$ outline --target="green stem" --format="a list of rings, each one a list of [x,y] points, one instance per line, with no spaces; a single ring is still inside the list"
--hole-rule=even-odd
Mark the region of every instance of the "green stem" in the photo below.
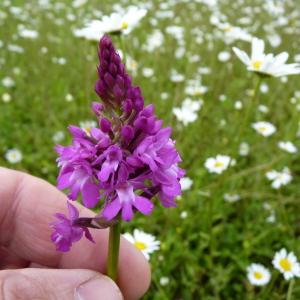
[[[109,241],[107,270],[107,274],[112,280],[116,281],[117,277],[118,261],[119,254],[120,238],[121,227],[120,222],[119,222],[111,227],[110,226],[109,235]]]
[[[262,77],[260,76],[259,75],[254,89],[254,91],[253,96],[251,102],[249,102],[246,109],[246,113],[241,127],[240,128],[239,134],[237,135],[238,139],[237,137],[238,146],[239,145],[243,136],[245,132],[246,127],[253,111],[253,109],[256,109],[256,106],[259,93],[259,89],[262,81]],[[255,114],[256,116],[256,112],[255,110]]]
[[[292,279],[291,280],[289,284],[288,292],[287,293],[287,298],[285,299],[289,300],[292,300],[292,294],[295,281],[296,280]]]

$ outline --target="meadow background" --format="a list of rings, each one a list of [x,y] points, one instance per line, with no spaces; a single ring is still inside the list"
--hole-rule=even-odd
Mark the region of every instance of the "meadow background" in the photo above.
[[[77,6],[71,1],[15,1],[1,0],[0,5],[0,165],[22,170],[43,178],[55,184],[58,171],[55,160],[56,154],[53,149],[56,143],[66,145],[71,142],[66,126],[94,119],[89,104],[98,97],[92,88],[96,79],[97,43],[75,37],[72,30],[82,27],[88,19],[96,19],[117,9],[134,4],[147,8],[148,12],[134,31],[124,37],[126,56],[132,58],[131,66],[134,84],[141,86],[146,103],[154,103],[159,117],[174,128],[173,135],[183,159],[182,167],[187,170],[186,176],[192,180],[191,188],[185,189],[176,209],[166,209],[157,206],[150,218],[136,214],[133,222],[123,225],[123,233],[137,228],[154,235],[161,243],[160,250],[152,254],[150,260],[153,276],[151,289],[143,299],[286,299],[289,284],[271,264],[274,253],[284,247],[300,256],[300,191],[300,155],[285,152],[276,145],[280,141],[291,141],[300,148],[300,77],[265,78],[257,100],[253,102],[253,92],[257,78],[255,74],[248,72],[232,51],[233,45],[250,53],[251,43],[236,39],[231,41],[223,31],[212,23],[214,17],[244,29],[250,34],[265,40],[267,52],[278,53],[282,51],[290,52],[290,61],[300,60],[300,1],[294,1],[231,0],[208,1],[105,1],[89,1]],[[196,120],[185,126],[175,118],[173,110],[187,98],[204,101]],[[261,263],[272,271],[272,280],[268,285],[256,288],[247,281],[246,267],[253,262]],[[221,174],[210,174],[204,166],[205,160],[218,154],[230,155],[237,162]],[[270,170],[280,170],[288,166],[293,177],[291,182],[277,190],[272,188],[265,175]],[[276,134],[266,138],[251,129],[251,123],[260,120],[269,121],[277,127]],[[207,93],[187,95],[186,90],[189,80],[195,80],[207,88]],[[22,160],[14,165],[5,158],[9,149],[18,149],[22,154]],[[159,47],[151,49],[148,39],[156,30],[163,35],[163,41]],[[21,26],[38,31],[38,37],[33,40],[19,35]],[[182,27],[182,35],[176,38],[168,32],[169,25]],[[249,143],[249,154],[241,157],[239,149],[241,142]],[[293,289],[292,299],[300,299],[299,278]],[[240,137],[240,132],[248,107],[252,113]],[[181,81],[174,82],[174,72],[181,75]],[[121,48],[120,40],[114,35],[114,43]],[[228,201],[228,194],[234,197],[239,201]]]

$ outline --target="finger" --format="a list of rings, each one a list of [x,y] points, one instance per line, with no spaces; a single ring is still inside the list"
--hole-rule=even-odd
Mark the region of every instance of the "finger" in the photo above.
[[[49,226],[49,222],[53,221],[53,214],[59,212],[67,213],[66,204],[66,196],[48,183],[42,180],[23,173],[3,168],[0,168],[0,204],[1,208],[0,213],[0,243],[16,255],[21,258],[43,265],[51,267],[93,269],[104,273],[106,268],[108,234],[106,230],[91,230],[97,244],[93,244],[84,239],[75,244],[71,251],[65,254],[56,251],[54,246],[50,240],[51,230]],[[118,283],[126,299],[136,299],[142,296],[148,288],[150,280],[150,271],[149,266],[143,255],[131,244],[122,238],[120,250],[120,260],[118,272]],[[93,216],[94,214],[89,210],[77,204],[81,216]]]
[[[98,299],[109,300],[119,300],[123,299],[121,292],[115,283],[108,277],[94,271],[74,269],[75,270],[37,269],[27,268],[29,269],[24,269],[4,271],[0,271],[0,298],[6,300],[13,300],[22,299],[26,300],[33,299],[43,299],[48,300],[52,299],[71,300],[94,300]]]

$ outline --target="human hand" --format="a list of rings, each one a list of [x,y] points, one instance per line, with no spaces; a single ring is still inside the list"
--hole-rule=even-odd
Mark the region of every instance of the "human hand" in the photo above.
[[[93,234],[96,244],[92,244],[84,238],[72,247],[72,251],[65,253],[57,252],[50,239],[51,231],[49,224],[53,220],[53,216],[57,211],[66,212],[66,196],[48,183],[35,177],[19,172],[0,167],[0,299],[6,300],[23,299],[51,299],[68,300],[72,299],[87,300],[134,299],[140,298],[145,292],[149,286],[150,280],[150,268],[142,253],[122,237],[120,251],[120,259],[118,271],[118,286],[109,278],[103,274],[106,267],[108,237],[108,230],[94,230]],[[75,203],[82,215],[93,218],[93,212]]]

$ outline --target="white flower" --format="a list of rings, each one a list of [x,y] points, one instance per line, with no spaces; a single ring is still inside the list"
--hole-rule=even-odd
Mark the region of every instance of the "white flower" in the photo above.
[[[231,161],[231,157],[224,155],[217,155],[216,158],[208,158],[205,162],[205,167],[208,169],[209,173],[215,173],[220,174],[229,167]]]
[[[73,95],[69,93],[65,96],[65,100],[68,102],[72,102],[74,99]]]
[[[237,110],[241,110],[243,106],[243,103],[240,101],[236,101],[234,105],[235,109]]]
[[[180,179],[180,182],[181,188],[183,191],[188,190],[190,189],[193,183],[193,179],[192,181],[189,177],[184,177]]]
[[[258,108],[259,111],[263,113],[268,113],[269,109],[267,106],[263,105],[259,105]]]
[[[239,194],[233,194],[225,193],[223,197],[225,198],[223,199],[227,202],[232,203],[239,201],[241,198]]]
[[[7,88],[9,88],[15,86],[15,81],[10,77],[6,77],[2,79],[2,85]]]
[[[182,211],[180,214],[180,218],[182,219],[186,219],[188,215],[188,212],[186,211]]]
[[[297,153],[298,149],[297,148],[293,143],[289,141],[285,142],[283,141],[279,141],[278,143],[278,147],[283,150],[289,153]]]
[[[165,286],[169,284],[169,280],[170,281],[168,277],[161,277],[160,280],[160,284],[161,286]]]
[[[159,30],[155,30],[152,34],[148,36],[146,43],[142,48],[146,51],[148,52],[152,52],[156,49],[160,48],[162,45],[164,41],[164,37],[161,31]]]
[[[11,149],[7,151],[5,155],[6,160],[10,163],[13,164],[19,163],[22,159],[22,154],[20,150],[16,149]]]
[[[155,236],[152,235],[136,229],[133,231],[133,235],[132,235],[128,233],[123,234],[123,238],[124,236],[129,242],[133,243],[136,248],[142,251],[142,252],[149,261],[150,255],[150,254],[159,249],[160,245],[160,241],[156,240]]]
[[[56,143],[58,143],[62,141],[65,137],[65,135],[63,131],[59,131],[57,132],[53,135],[52,140]]]
[[[146,67],[142,69],[142,73],[144,77],[148,78],[153,76],[154,74],[154,70],[151,68],[146,68]]]
[[[283,52],[275,56],[272,54],[265,54],[264,51],[265,45],[263,40],[257,38],[253,38],[252,43],[252,52],[250,58],[247,53],[233,46],[233,50],[240,60],[246,65],[248,70],[254,72],[260,73],[266,75],[277,77],[294,74],[300,74],[300,64],[296,63],[292,64],[285,64],[289,56],[287,52]]]
[[[247,275],[249,282],[253,285],[258,286],[262,286],[268,284],[270,280],[271,276],[269,270],[262,265],[260,264],[252,263],[247,269]]]
[[[73,0],[72,5],[74,8],[78,8],[82,6],[87,3],[87,0]]]
[[[273,182],[272,183],[271,185],[273,187],[271,188],[278,189],[282,186],[286,185],[292,180],[292,176],[290,173],[290,172],[289,168],[285,167],[281,172],[275,171],[277,170],[272,170],[266,173],[266,178]]]
[[[248,156],[250,151],[250,147],[248,143],[244,142],[242,142],[239,147],[239,155],[242,156]]]
[[[86,135],[90,135],[90,133],[91,129],[97,127],[97,125],[96,121],[92,120],[87,120],[85,121],[81,121],[79,124],[82,129],[88,134]]]
[[[4,93],[2,96],[2,101],[5,103],[7,103],[11,101],[11,95],[7,93]]]
[[[252,124],[252,128],[256,130],[257,132],[266,137],[267,137],[275,133],[276,132],[276,128],[272,123],[264,121],[260,121]]]
[[[231,57],[230,53],[227,51],[221,51],[218,55],[218,60],[222,62],[227,62]]]
[[[198,115],[197,113],[201,108],[203,103],[200,99],[200,101],[194,101],[189,98],[187,98],[183,101],[181,109],[177,107],[173,108],[173,112],[176,117],[179,121],[183,123],[184,126],[188,125],[188,124],[193,122],[197,119]]]
[[[24,38],[32,39],[36,39],[38,36],[38,32],[34,30],[32,30],[21,27],[20,29],[19,27],[19,35]]]
[[[217,26],[221,31],[223,35],[223,40],[224,38],[225,43],[229,44],[235,41],[236,40],[242,40],[250,42],[252,37],[251,36],[249,33],[240,27],[236,26],[232,26],[231,24],[227,23],[223,23],[217,22]]]
[[[111,15],[107,16],[103,16],[102,20],[93,20],[88,23],[85,28],[73,30],[76,37],[82,37],[91,40],[99,41],[100,38],[106,33],[123,32],[121,33],[127,34],[131,32],[137,25],[142,18],[146,15],[147,11],[134,6],[132,6],[125,12],[112,13]]]
[[[276,252],[274,258],[272,262],[275,268],[281,272],[286,280],[288,280],[294,277],[300,277],[300,265],[296,257],[293,252],[287,253],[287,250],[283,248],[278,252]]]

